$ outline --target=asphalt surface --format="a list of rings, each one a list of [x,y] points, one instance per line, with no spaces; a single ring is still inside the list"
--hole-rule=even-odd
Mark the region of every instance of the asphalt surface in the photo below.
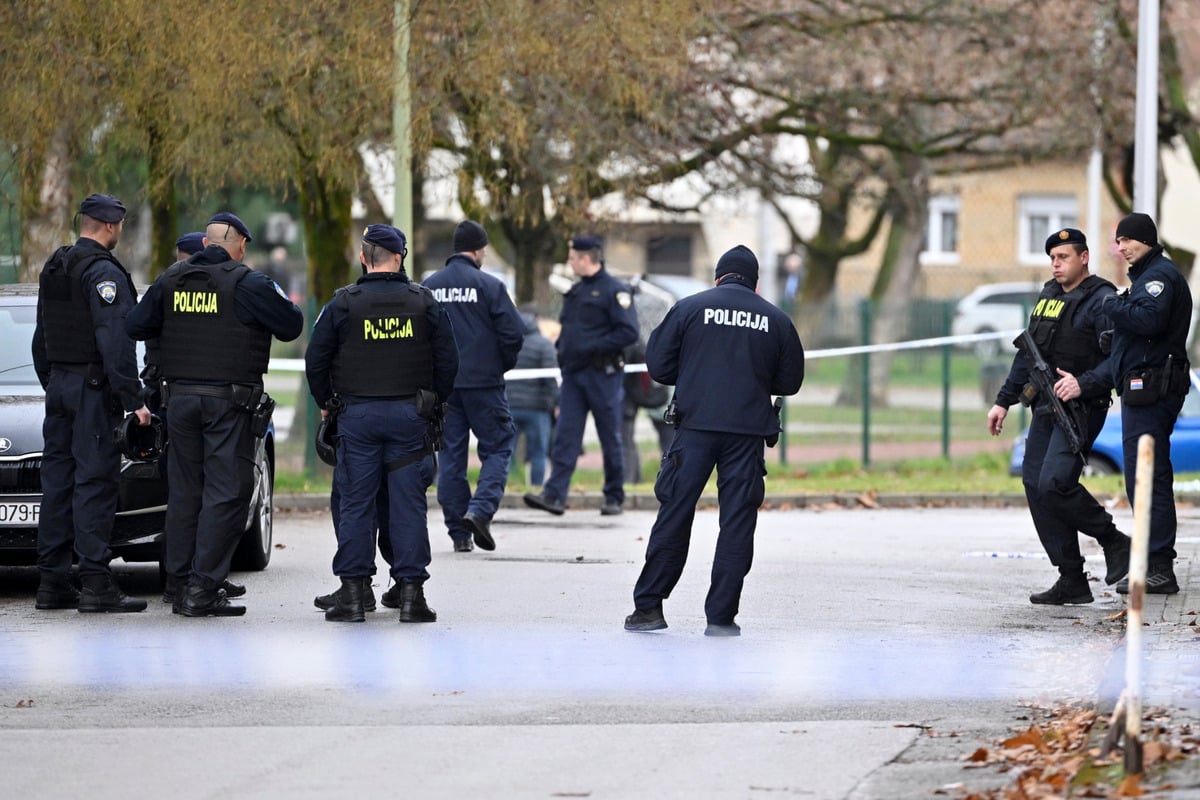
[[[1094,581],[1095,604],[1069,607],[1032,607],[1026,597],[1054,580],[1023,508],[851,509],[825,505],[761,513],[755,563],[742,600],[740,639],[705,638],[703,606],[718,518],[712,511],[698,513],[688,570],[666,607],[667,631],[635,635],[622,630],[654,513],[646,510],[606,518],[582,504],[560,518],[508,505],[494,521],[495,553],[454,554],[433,509],[434,557],[426,595],[440,617],[434,625],[402,625],[383,607],[360,625],[326,623],[311,598],[332,589],[333,535],[325,511],[287,512],[276,516],[276,549],[268,571],[237,576],[249,586],[245,618],[192,620],[172,615],[156,598],[156,569],[121,565],[123,583],[153,601],[145,614],[109,616],[34,611],[32,570],[0,569],[0,739],[6,796],[116,798],[151,790],[176,798],[317,798],[383,792],[419,797],[708,797],[915,798],[1006,785],[1013,776],[993,769],[964,769],[963,756],[1026,727],[1048,706],[1111,704],[1121,686],[1124,601]],[[1185,515],[1179,534],[1181,595],[1148,598],[1144,705],[1200,722],[1195,615],[1200,520]],[[1176,790],[1158,797],[1200,798],[1200,776],[1188,761],[1171,772]],[[1085,544],[1091,573],[1104,573],[1098,548]],[[375,592],[389,585],[382,571]]]

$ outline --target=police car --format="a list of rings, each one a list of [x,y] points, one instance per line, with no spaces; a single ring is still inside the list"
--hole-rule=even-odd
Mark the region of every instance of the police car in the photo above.
[[[1191,376],[1191,387],[1178,417],[1171,438],[1171,456],[1173,471],[1177,474],[1188,472],[1200,472],[1200,376],[1192,369]],[[1092,475],[1105,474],[1121,474],[1123,470],[1123,448],[1120,406],[1114,406],[1109,412],[1104,425],[1093,445],[1084,474]],[[1027,431],[1023,431],[1014,445],[1010,459],[1010,475],[1020,476]],[[1011,416],[1019,406],[1009,411]]]
[[[36,322],[37,285],[26,284],[0,285],[0,565],[33,565],[36,561],[36,536],[41,497],[40,469],[43,441],[44,394],[32,364],[31,345]],[[113,554],[129,562],[160,562],[167,500],[165,462],[122,460],[118,509],[111,544]],[[234,570],[263,570],[271,557],[273,520],[274,426],[259,443],[256,455],[255,485],[244,534],[233,559]]]

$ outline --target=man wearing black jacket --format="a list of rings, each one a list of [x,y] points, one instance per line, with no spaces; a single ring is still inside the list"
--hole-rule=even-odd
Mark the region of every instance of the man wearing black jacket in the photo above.
[[[1100,337],[1109,326],[1104,301],[1116,291],[1111,283],[1088,272],[1090,255],[1084,233],[1071,227],[1051,234],[1044,245],[1053,271],[1032,311],[1028,330],[1043,357],[1059,376],[1053,388],[1061,401],[1083,404],[1088,429],[1080,431],[1084,446],[1082,453],[1072,451],[1066,434],[1056,423],[1049,398],[1032,398],[1033,416],[1025,446],[1022,475],[1027,501],[1038,536],[1052,564],[1059,570],[1059,578],[1050,589],[1029,595],[1031,603],[1057,605],[1093,602],[1078,541],[1079,531],[1096,539],[1104,550],[1106,565],[1105,583],[1113,584],[1127,574],[1130,549],[1129,537],[1117,530],[1111,516],[1080,482],[1084,456],[1103,426],[1111,401],[1111,379]],[[1023,350],[1015,354],[1010,373],[987,416],[988,431],[999,436],[1009,407],[1019,400],[1029,380],[1032,358]]]
[[[718,471],[719,532],[705,608],[708,636],[738,636],[741,628],[735,622],[745,577],[751,568],[758,509],[765,495],[765,441],[773,444],[779,432],[779,418],[772,406],[772,395],[790,396],[798,391],[804,378],[804,350],[790,317],[757,294],[758,261],[749,249],[740,245],[725,253],[716,264],[716,287],[680,300],[650,335],[645,359],[652,379],[675,388],[675,415],[677,430],[656,481],[655,493],[661,504],[647,547],[645,564],[634,589],[635,611],[625,619],[625,630],[643,632],[667,628],[661,606],[683,574],[697,502],[715,467]]]
[[[1130,290],[1109,299],[1104,308],[1113,325],[1111,377],[1122,400],[1122,425],[1125,480],[1128,500],[1134,502],[1138,439],[1145,433],[1154,438],[1154,471],[1150,517],[1150,534],[1146,591],[1153,594],[1172,594],[1180,591],[1173,569],[1177,523],[1169,439],[1191,383],[1186,347],[1192,312],[1192,298],[1186,279],[1163,252],[1153,220],[1144,213],[1133,213],[1119,221],[1115,234],[1117,249],[1129,264]],[[1128,593],[1127,579],[1117,585],[1118,593]]]

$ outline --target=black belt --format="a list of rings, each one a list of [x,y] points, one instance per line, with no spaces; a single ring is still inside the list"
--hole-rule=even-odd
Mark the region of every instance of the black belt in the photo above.
[[[379,401],[389,401],[414,402],[417,397],[416,393],[402,396],[372,396],[350,395],[342,395],[341,400],[344,405],[359,403]]]
[[[232,400],[232,385],[226,385],[182,384],[173,382],[167,384],[169,395],[195,395],[215,397]]]

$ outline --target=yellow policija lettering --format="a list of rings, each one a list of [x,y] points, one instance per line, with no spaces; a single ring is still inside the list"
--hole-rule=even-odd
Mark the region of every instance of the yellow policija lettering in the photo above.
[[[173,312],[180,313],[215,314],[219,313],[218,306],[218,296],[216,292],[194,291],[174,291],[173,296]]]
[[[394,318],[379,318],[375,320],[364,320],[363,341],[371,341],[385,339],[413,338],[414,334],[413,324],[411,319]]]
[[[1060,317],[1066,304],[1063,300],[1044,298],[1038,301],[1033,311],[1033,316],[1052,319],[1056,319]]]

